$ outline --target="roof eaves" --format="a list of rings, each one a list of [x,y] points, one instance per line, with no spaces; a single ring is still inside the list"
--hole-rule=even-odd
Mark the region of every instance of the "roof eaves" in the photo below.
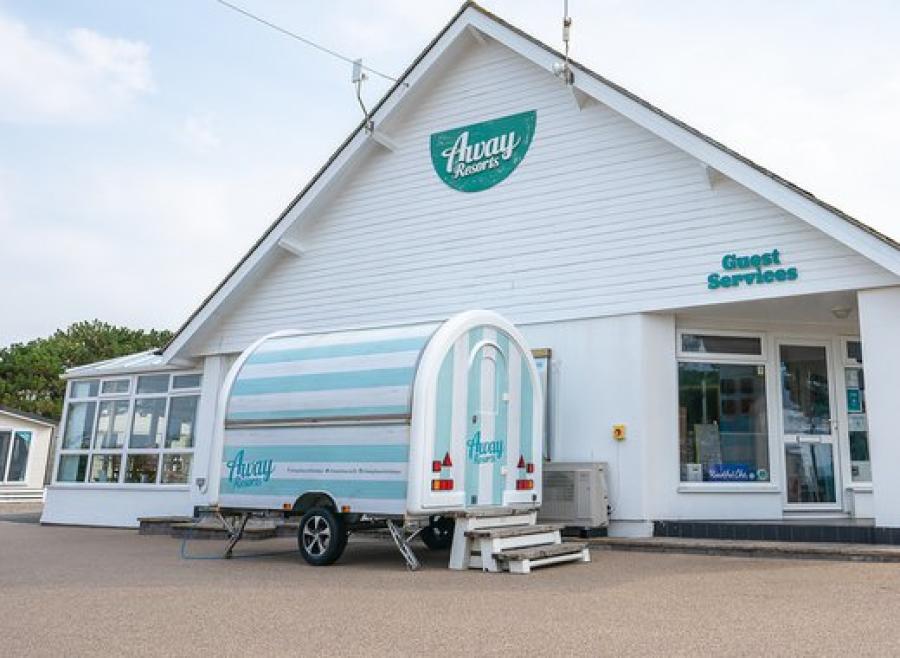
[[[764,175],[878,239],[895,249],[900,250],[900,243],[883,233],[819,198],[812,193],[784,178],[656,106],[616,83],[597,73],[588,67],[570,58],[570,64],[599,82],[611,88],[654,113],[754,169]],[[472,3],[473,8],[493,20],[551,54],[562,59],[566,55],[480,6]]]
[[[57,421],[40,415],[0,405],[0,413],[4,413],[15,416],[38,423],[54,427],[58,425]]]

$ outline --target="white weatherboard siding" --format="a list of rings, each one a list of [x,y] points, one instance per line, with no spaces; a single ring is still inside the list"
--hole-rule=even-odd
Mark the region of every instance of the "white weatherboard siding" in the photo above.
[[[552,75],[492,40],[470,49],[444,70],[440,79],[408,99],[411,106],[384,128],[398,146],[394,152],[376,148],[342,183],[339,189],[302,228],[303,256],[282,252],[225,307],[190,350],[195,354],[239,351],[263,334],[281,329],[325,330],[439,319],[466,308],[491,307],[519,324],[583,317],[594,317],[773,296],[890,285],[898,279],[814,228],[731,181],[719,181],[711,188],[701,163],[597,102],[579,110],[569,91]],[[506,181],[486,191],[467,194],[450,189],[437,178],[430,161],[429,136],[433,132],[533,109],[538,110],[534,143],[518,168]],[[722,254],[763,252],[778,247],[785,265],[799,268],[800,281],[728,290],[707,291],[706,275],[719,270]]]

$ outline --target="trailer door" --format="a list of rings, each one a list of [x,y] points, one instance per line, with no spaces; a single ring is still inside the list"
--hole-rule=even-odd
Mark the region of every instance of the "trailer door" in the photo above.
[[[509,424],[509,378],[508,339],[494,331],[485,329],[480,341],[475,342],[470,352],[468,372],[468,394],[467,407],[468,427],[465,446],[465,484],[466,506],[502,506],[509,458],[507,437]]]

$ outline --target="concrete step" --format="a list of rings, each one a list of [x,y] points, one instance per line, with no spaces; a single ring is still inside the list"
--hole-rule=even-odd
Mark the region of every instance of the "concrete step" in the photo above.
[[[870,544],[794,542],[784,542],[761,540],[733,540],[678,538],[666,537],[635,538],[602,537],[589,540],[592,549],[621,550],[763,558],[798,559],[811,559],[876,562],[900,562],[900,546]]]
[[[170,535],[172,531],[172,525],[178,523],[188,523],[196,521],[193,517],[185,516],[155,516],[151,517],[138,517],[139,527],[138,534],[145,535]]]
[[[171,536],[178,538],[201,539],[226,539],[228,535],[227,531],[217,519],[208,518],[203,520],[180,523],[172,523],[171,528]],[[250,540],[257,540],[277,537],[276,526],[272,521],[251,519],[244,530],[243,539]]]
[[[507,526],[501,527],[490,527],[474,529],[466,532],[465,537],[478,539],[485,538],[495,539],[526,536],[556,532],[560,531],[564,526],[564,524],[539,524],[537,525]]]

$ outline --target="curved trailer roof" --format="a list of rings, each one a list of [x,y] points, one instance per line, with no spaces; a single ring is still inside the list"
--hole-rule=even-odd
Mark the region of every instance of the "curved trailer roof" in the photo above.
[[[301,422],[306,421],[347,420],[407,419],[411,416],[412,390],[420,357],[439,324],[424,324],[403,327],[304,335],[293,332],[283,332],[265,337],[245,351],[230,390],[225,419],[227,425]]]

